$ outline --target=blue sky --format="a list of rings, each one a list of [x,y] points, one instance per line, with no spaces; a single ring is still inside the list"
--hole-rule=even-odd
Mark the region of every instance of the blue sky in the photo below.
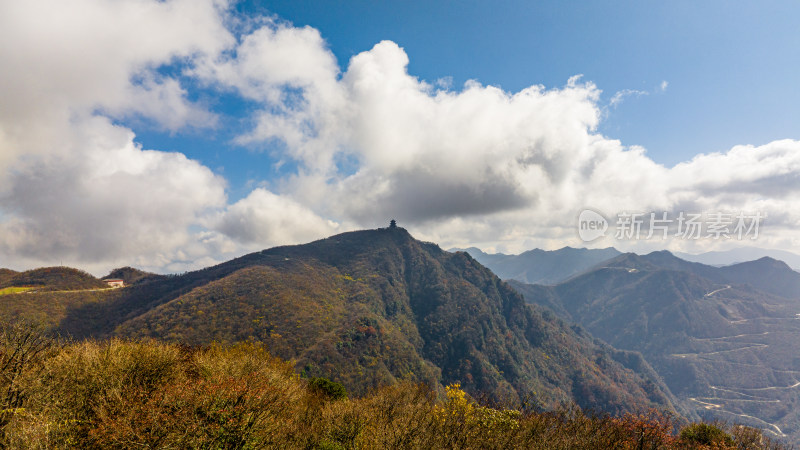
[[[352,229],[382,226],[393,216],[418,237],[453,246],[512,252],[584,244],[575,233],[575,220],[586,207],[602,212],[612,223],[619,212],[758,212],[771,217],[758,241],[679,240],[622,242],[607,237],[590,245],[637,249],[714,250],[743,245],[791,249],[800,244],[796,198],[800,177],[800,34],[796,32],[800,9],[796,2],[642,1],[530,2],[314,1],[136,0],[78,0],[70,7],[54,0],[0,4],[0,60],[7,69],[0,77],[0,266],[23,268],[60,260],[96,271],[131,264],[163,272],[200,267],[264,247],[301,242]]]

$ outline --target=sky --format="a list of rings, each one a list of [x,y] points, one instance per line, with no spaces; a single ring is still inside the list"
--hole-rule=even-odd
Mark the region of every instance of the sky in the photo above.
[[[262,248],[307,242],[341,232],[386,226],[392,217],[416,237],[439,243],[443,248],[476,246],[484,250],[516,253],[533,248],[608,247],[638,251],[666,249],[696,253],[745,246],[794,250],[800,247],[800,88],[800,33],[795,32],[800,13],[798,2],[649,1],[416,1],[42,0],[0,0],[0,243],[0,266],[18,270],[63,264],[100,274],[127,265],[163,273],[198,269]],[[590,240],[579,230],[588,209],[605,222],[604,232]],[[684,218],[699,217],[701,232],[686,233]]]

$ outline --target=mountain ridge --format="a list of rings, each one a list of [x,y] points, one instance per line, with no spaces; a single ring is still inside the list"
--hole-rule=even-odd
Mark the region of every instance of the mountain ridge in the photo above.
[[[111,337],[150,338],[194,344],[251,340],[265,343],[279,357],[296,360],[297,369],[311,376],[322,376],[339,380],[356,393],[403,378],[440,386],[457,382],[468,392],[500,400],[533,398],[543,408],[575,402],[581,406],[616,413],[651,407],[674,409],[672,394],[639,354],[614,349],[574,329],[545,311],[526,304],[523,298],[467,253],[447,253],[434,244],[417,241],[401,227],[344,233],[302,245],[276,247],[247,255],[206,269],[140,283],[83,303],[77,300],[63,309],[56,328],[77,337]]]
[[[640,351],[661,376],[683,405],[708,419],[740,421],[796,443],[800,442],[797,410],[792,406],[800,401],[796,377],[800,372],[800,359],[795,356],[800,349],[800,322],[797,315],[800,306],[793,291],[798,274],[780,261],[766,259],[720,268],[682,260],[662,250],[645,255],[624,254],[555,286],[530,285],[514,281],[508,282],[530,301],[549,308],[561,317],[579,324],[597,337],[617,348]]]

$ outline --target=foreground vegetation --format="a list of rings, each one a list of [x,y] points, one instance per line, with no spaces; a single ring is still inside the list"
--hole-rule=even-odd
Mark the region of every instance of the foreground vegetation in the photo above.
[[[575,408],[553,412],[529,411],[522,404],[515,408],[480,405],[454,383],[440,393],[423,385],[404,382],[373,390],[361,398],[348,398],[341,384],[325,379],[299,377],[291,364],[270,355],[261,345],[249,344],[226,346],[189,347],[146,341],[107,340],[65,343],[47,337],[32,328],[17,324],[0,328],[0,439],[7,448],[266,448],[350,449],[355,448],[615,448],[628,449],[692,448],[743,449],[781,448],[752,428],[693,423],[678,429],[670,416],[653,411],[616,417],[590,415]]]

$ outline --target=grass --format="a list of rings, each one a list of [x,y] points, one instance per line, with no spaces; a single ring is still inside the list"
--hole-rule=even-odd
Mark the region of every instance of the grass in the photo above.
[[[0,289],[0,296],[4,295],[15,294],[26,292],[35,289],[35,287],[8,287]]]

